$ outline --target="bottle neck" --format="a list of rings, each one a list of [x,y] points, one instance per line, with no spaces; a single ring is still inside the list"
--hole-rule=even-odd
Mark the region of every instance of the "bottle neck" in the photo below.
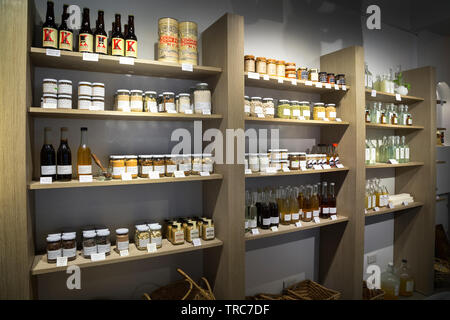
[[[89,11],[86,11],[86,9],[83,13],[82,28],[85,32],[88,29],[90,29],[90,24]]]
[[[130,16],[128,20],[128,35],[134,35],[134,17],[132,16]]]
[[[50,145],[50,130],[48,129],[44,129],[44,144],[48,145],[49,143]]]
[[[104,30],[104,14],[103,12],[99,12],[98,17],[98,27],[96,27],[100,30]]]
[[[114,27],[115,25],[115,32],[117,33],[121,33],[121,19],[120,15],[116,15],[115,20]]]
[[[81,138],[80,145],[83,147],[87,146],[87,130],[82,130],[81,133]]]
[[[67,131],[65,130],[61,130],[61,143],[67,143],[68,140],[67,135]]]
[[[335,190],[334,190],[335,188],[333,187],[336,187],[332,184],[331,183],[329,190],[330,197],[334,198],[335,196]]]
[[[54,7],[53,2],[48,2],[47,5],[46,22],[49,23],[53,23],[55,22],[54,13]]]

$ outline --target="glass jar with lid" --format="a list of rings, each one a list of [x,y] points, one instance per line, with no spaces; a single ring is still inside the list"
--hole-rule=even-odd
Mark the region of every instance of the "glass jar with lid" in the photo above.
[[[161,229],[162,229],[161,225],[157,224],[151,224],[149,225],[150,231],[150,243],[155,243],[158,249],[162,247],[162,236]]]
[[[305,80],[304,81],[308,80],[308,68],[306,67],[301,67],[297,69],[297,78],[301,80]]]
[[[57,107],[59,109],[72,109],[72,97],[71,95],[63,94],[58,94],[58,98]]]
[[[110,235],[110,231],[107,229],[103,229],[101,230],[97,230],[97,235],[96,239],[97,247],[97,252],[100,253],[105,253],[105,255],[109,255],[111,250]]]
[[[163,92],[163,100],[164,108],[165,112],[172,113],[176,113],[175,100],[175,96],[173,92]]]
[[[264,57],[257,57],[256,60],[256,72],[260,74],[266,74],[267,72],[267,59]]]
[[[52,108],[57,108],[58,103],[57,96],[56,94],[43,94],[43,107]]]
[[[249,168],[252,172],[253,173],[259,172],[260,171],[259,162],[259,158],[257,153],[249,153]]]
[[[170,239],[173,245],[179,245],[184,244],[185,239],[184,235],[184,231],[181,225],[181,223],[177,222],[173,224],[171,230],[171,239]]]
[[[112,178],[115,179],[121,179],[122,175],[122,174],[126,172],[125,165],[125,158],[124,156],[116,155],[111,155],[110,158],[110,166],[112,169]]]
[[[63,79],[58,81],[58,94],[64,94],[72,96],[72,81]],[[43,93],[49,93],[44,91]]]
[[[331,84],[335,84],[336,82],[335,78],[335,74],[333,73],[328,73],[327,76],[327,82]]]
[[[311,68],[308,72],[308,80],[317,82],[318,80],[319,82],[319,77],[318,70],[317,68]]]
[[[70,233],[68,234],[63,234],[62,239],[62,256],[68,258],[68,261],[72,261],[76,259],[77,251],[76,233]]]
[[[164,155],[153,155],[152,159],[153,163],[153,171],[158,172],[160,177],[164,177],[165,175],[165,159]]]
[[[93,95],[92,88],[92,83],[90,82],[82,81],[78,83],[78,95],[92,96]]]
[[[174,172],[177,171],[176,156],[178,155],[172,155],[170,154],[165,156],[165,169],[166,167],[165,176],[168,177],[174,177]]]
[[[307,162],[306,153],[302,152],[300,152],[299,155],[300,168],[306,168],[307,166]]]
[[[299,103],[301,112],[301,116],[304,117],[305,120],[310,120],[310,103],[307,101],[300,101]]]
[[[323,83],[327,83],[328,81],[327,72],[319,72],[319,82]]]
[[[157,101],[157,92],[155,91],[147,91],[145,92],[144,101],[144,112],[149,112],[156,113],[158,112]]]
[[[326,114],[326,110],[324,104],[325,103],[314,103],[313,115],[313,119],[316,120],[324,120]]]
[[[282,166],[282,162],[285,162],[281,160],[271,160],[269,166],[271,168],[275,169],[276,172],[281,171]]]
[[[195,88],[194,93],[194,112],[197,114],[207,114],[212,112],[211,101],[211,92],[209,88],[207,83],[198,83]]]
[[[269,156],[270,160],[281,160],[281,150],[283,149],[270,149],[268,150],[269,152]]]
[[[249,96],[244,96],[244,110],[245,116],[250,116],[251,112],[251,109],[250,100]]]
[[[292,170],[300,170],[300,153],[298,152],[291,152],[293,153],[289,153],[289,169]]]
[[[185,240],[189,242],[193,242],[193,240],[199,238],[200,236],[199,228],[196,220],[189,220],[189,221],[187,224],[185,231]]]
[[[43,91],[42,89],[43,94],[57,94],[58,92],[58,81],[55,79],[45,78],[47,79],[43,79]]]
[[[189,93],[180,93],[179,96],[179,104],[178,111],[181,113],[191,113],[192,115],[193,111],[192,108],[191,108],[190,95]]]
[[[288,159],[288,149],[279,149],[280,154],[281,158],[281,160],[283,160],[287,161]]]
[[[116,230],[116,248],[119,252],[124,250],[128,250],[129,248],[129,230],[126,228],[119,228],[117,229]]]
[[[129,155],[125,157],[125,161],[126,173],[131,173],[132,178],[135,179],[137,178],[138,174],[138,165],[137,156],[135,155]]]
[[[149,173],[153,171],[153,164],[152,155],[139,155],[138,159],[139,165],[139,177],[144,178],[149,178]]]
[[[259,160],[259,171],[264,172],[266,172],[268,167],[269,167],[269,154],[267,153],[260,153],[258,154]]]
[[[264,116],[265,114],[265,118],[274,118],[275,110],[273,99],[274,98],[264,98],[263,101],[262,105]]]
[[[279,60],[276,62],[277,66],[277,76],[280,77],[285,77],[285,69],[286,71],[285,61],[281,60]]]
[[[103,83],[99,83],[97,82],[92,84],[92,96],[95,97],[103,97],[104,99],[105,93],[105,84]]]
[[[245,63],[244,64],[244,71],[247,72],[255,72],[256,68],[255,63],[256,60],[254,55],[245,55],[244,58]]]
[[[47,262],[50,263],[56,263],[58,257],[62,257],[62,253],[61,236],[57,235],[51,235],[46,238],[47,244],[46,248],[47,254]]]
[[[91,102],[92,104],[91,97],[89,96],[78,96],[78,109],[81,110],[90,110],[91,108]]]
[[[341,85],[346,85],[345,75],[343,74],[338,74],[336,77],[336,84]]]
[[[327,118],[331,121],[335,121],[336,119],[336,105],[334,104],[327,104],[326,107],[326,118]]]
[[[214,224],[212,219],[206,219],[206,223],[203,223],[202,228],[202,239],[206,241],[213,240],[215,237],[215,231]]]
[[[191,173],[192,166],[192,162],[191,155],[189,154],[184,154],[179,156],[180,158],[178,166],[178,170],[184,172],[185,176],[189,176]]]
[[[260,97],[251,97],[251,103],[250,101],[251,110],[250,108],[251,116],[256,117],[258,117],[259,114],[264,115],[264,111],[262,103],[262,98]]]
[[[207,172],[211,174],[213,173],[214,169],[214,161],[212,157],[212,154],[208,153],[202,155],[202,172]]]
[[[82,247],[83,257],[87,259],[90,259],[91,255],[97,253],[96,233],[92,230],[83,231]]]
[[[277,114],[278,118],[289,119],[291,115],[291,107],[289,101],[290,100],[288,100],[283,99],[278,101],[277,112]]]
[[[270,76],[277,76],[277,61],[274,59],[267,59],[267,74]]]
[[[166,110],[165,111],[165,106],[163,100],[163,94],[159,94],[157,98],[158,112],[165,112]]]
[[[301,108],[299,102],[299,101],[294,100],[292,101],[291,102],[291,114],[290,119],[298,119],[301,115]]]
[[[296,64],[294,63],[286,63],[285,74],[285,76],[286,78],[295,79],[297,78],[296,68]]]
[[[146,225],[136,225],[135,228],[135,244],[137,249],[140,250],[147,250],[147,246],[150,242],[150,236],[149,227]]]
[[[91,110],[99,111],[103,111],[105,109],[104,106],[104,98],[102,97],[92,97],[91,104]]]
[[[192,157],[192,174],[195,175],[200,175],[200,172],[202,172],[203,168],[202,154],[193,154]]]
[[[118,89],[116,93],[116,109],[119,111],[126,112],[130,112],[130,91],[125,89]]]

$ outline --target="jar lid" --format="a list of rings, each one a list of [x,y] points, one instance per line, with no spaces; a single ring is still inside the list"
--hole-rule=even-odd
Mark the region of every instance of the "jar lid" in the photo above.
[[[276,63],[276,59],[267,59],[268,63],[272,63],[270,64],[275,63]]]
[[[64,241],[73,240],[76,238],[76,235],[72,234],[66,234],[62,236],[62,240]]]
[[[141,90],[130,90],[131,93],[134,94],[132,93],[137,93],[142,94],[143,91]]]
[[[139,232],[144,232],[149,230],[149,227],[146,225],[137,225],[136,228]]]
[[[116,234],[122,235],[125,234],[126,234],[130,231],[126,228],[118,228],[120,229],[116,229]]]
[[[284,60],[279,60],[275,63],[279,64],[283,64],[284,66],[285,62]]]
[[[314,106],[324,106],[324,103],[318,102],[320,103],[314,103]]]
[[[43,94],[44,99],[46,97],[54,98],[57,98],[57,95],[55,94]]]
[[[145,91],[145,94],[152,94],[156,95],[158,93],[155,91]]]
[[[197,83],[196,85],[196,89],[200,89],[205,90],[203,89],[208,89],[208,83]]]
[[[104,101],[104,97],[100,97],[94,96],[96,97],[92,97],[92,100],[100,101]]]
[[[100,236],[106,236],[110,235],[110,231],[106,229],[100,229],[102,230],[97,230],[97,235]]]
[[[94,238],[96,235],[95,231],[84,231],[83,234],[83,238]]]
[[[283,150],[281,149],[269,149],[268,151],[272,153],[273,152],[280,152]]]
[[[244,59],[255,59],[255,56],[253,55],[246,55],[245,54]]]
[[[61,236],[68,235],[75,235],[76,237],[76,232],[65,232],[61,234],[63,235]]]
[[[181,93],[179,94],[180,98],[182,96],[190,96],[190,94],[186,93]]]
[[[286,66],[295,66],[296,64],[297,63],[293,63],[289,62],[290,63],[286,63]]]
[[[151,224],[150,226],[150,230],[154,231],[157,230],[161,230],[161,225],[157,224]]]
[[[70,80],[62,79],[57,82],[59,83],[63,83],[72,84],[72,81]],[[44,81],[46,80],[45,78]]]
[[[104,87],[106,85],[104,83],[100,83],[96,82],[91,84],[94,86],[100,86]]]
[[[341,77],[345,77],[345,74],[339,74],[336,76]]]
[[[59,93],[58,98],[67,99],[72,99],[72,96],[70,95],[64,94],[60,94]]]
[[[318,70],[317,68],[312,68],[308,71],[315,73],[319,71]]]
[[[48,237],[61,236],[61,233],[55,233],[53,234],[48,234]]]
[[[253,157],[254,155],[255,157],[258,156],[258,153],[249,153],[249,156]]]
[[[331,103],[332,104],[328,104],[325,106],[334,107],[335,107],[335,104]]]
[[[279,100],[280,103],[289,103],[289,100],[283,99]]]
[[[172,92],[163,92],[163,95],[174,95],[174,93]]]
[[[44,81],[42,82],[57,82],[57,80],[56,79],[46,78],[42,80]]]
[[[135,155],[128,155],[124,157],[127,159],[137,159],[137,156]]]
[[[79,101],[80,99],[83,100],[91,100],[91,96],[83,95],[79,95],[78,98]]]
[[[300,102],[296,100],[292,100],[291,103],[293,104],[297,104]]]
[[[280,152],[288,152],[288,149],[279,149]]]
[[[87,85],[91,86],[92,85],[91,82],[83,81],[79,82],[78,81],[78,85]]]
[[[56,242],[61,240],[61,236],[55,235],[51,236],[48,236],[46,239],[47,242]]]
[[[310,102],[306,101],[301,101],[298,103],[303,104],[310,104]]]
[[[252,100],[257,99],[261,100],[263,98],[259,97],[251,97]]]
[[[164,155],[153,155],[153,158],[163,158],[166,156]]]
[[[273,98],[263,98],[264,101],[273,101]]]
[[[154,156],[152,155],[140,155],[137,157],[142,158],[151,158]]]
[[[327,75],[327,72],[322,72],[324,71],[318,73],[320,74],[324,75],[323,74]]]
[[[299,152],[291,152],[287,154],[290,155],[294,155],[292,156],[298,155],[301,153]]]
[[[129,94],[131,92],[129,90],[125,89],[119,89],[115,92],[118,93],[125,93]]]
[[[264,57],[257,57],[256,60],[259,61],[266,61],[266,58]]]

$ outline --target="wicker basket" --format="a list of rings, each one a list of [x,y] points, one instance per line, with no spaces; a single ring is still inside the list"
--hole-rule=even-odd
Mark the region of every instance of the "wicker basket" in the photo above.
[[[290,296],[298,300],[339,300],[342,293],[327,288],[311,280],[306,280],[289,287],[285,290],[285,294]]]
[[[363,281],[363,300],[384,300],[385,293],[383,290],[379,289],[369,289],[367,286],[367,285],[366,281]]]
[[[434,268],[435,286],[437,288],[446,288],[450,287],[450,263],[448,260],[438,259],[440,258],[435,258]]]
[[[254,296],[248,297],[246,297],[246,300],[299,300],[289,295],[270,294],[265,293],[261,293]]]

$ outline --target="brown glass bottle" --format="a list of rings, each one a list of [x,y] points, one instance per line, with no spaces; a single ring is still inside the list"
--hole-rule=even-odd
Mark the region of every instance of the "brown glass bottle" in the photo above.
[[[365,114],[365,123],[371,123],[370,113],[369,110],[366,109]]]
[[[57,181],[70,181],[72,178],[72,162],[71,151],[68,142],[67,134],[68,128],[61,128],[61,136],[60,145],[57,152]]]
[[[89,9],[84,7],[83,11],[83,15],[81,28],[79,32],[79,52],[93,52],[93,36],[92,31],[90,27],[90,22]]]
[[[56,178],[56,162],[55,151],[51,143],[49,137],[51,129],[47,127],[44,130],[44,143],[41,150],[40,155],[40,177],[51,177],[53,182]]]
[[[304,196],[305,190],[303,186],[301,186],[299,190],[298,197],[297,197],[299,212],[300,216],[300,220],[303,220],[303,210],[304,202],[305,194]]]
[[[83,127],[82,129],[81,127],[81,140],[80,145],[78,149],[77,156],[77,172],[78,176],[83,175],[92,175],[92,161],[90,148],[87,145],[87,128]]]
[[[327,182],[323,182],[322,185],[321,199],[320,208],[320,217],[324,219],[328,219],[329,217],[330,210],[328,201],[328,197]]]
[[[67,24],[67,20],[69,17],[69,15],[67,11],[68,7],[68,5],[64,5],[63,7],[63,11],[61,20],[61,24],[59,28],[59,37],[58,46],[60,50],[71,51],[73,51],[73,30],[69,28]]]
[[[337,215],[336,205],[335,188],[335,183],[330,183],[330,185],[328,195],[328,201],[327,201],[329,209],[329,215],[330,217],[334,215],[334,216]]]
[[[115,14],[115,18],[114,27],[111,37],[111,54],[114,56],[124,56],[124,39],[123,35],[121,31],[121,15],[119,14]]]
[[[46,21],[43,23],[42,30],[42,46],[45,48],[51,48],[55,49],[58,48],[58,41],[57,26],[55,22],[54,9],[54,5],[53,1],[47,1]]]
[[[137,38],[135,34],[134,20],[134,16],[129,14],[128,19],[128,29],[125,36],[125,56],[130,57],[137,58],[137,48],[138,44],[137,42]]]
[[[95,41],[94,50],[95,53],[102,54],[106,55],[108,52],[108,47],[107,34],[105,30],[104,21],[104,11],[99,10],[98,12],[98,16],[96,29],[94,33]]]

